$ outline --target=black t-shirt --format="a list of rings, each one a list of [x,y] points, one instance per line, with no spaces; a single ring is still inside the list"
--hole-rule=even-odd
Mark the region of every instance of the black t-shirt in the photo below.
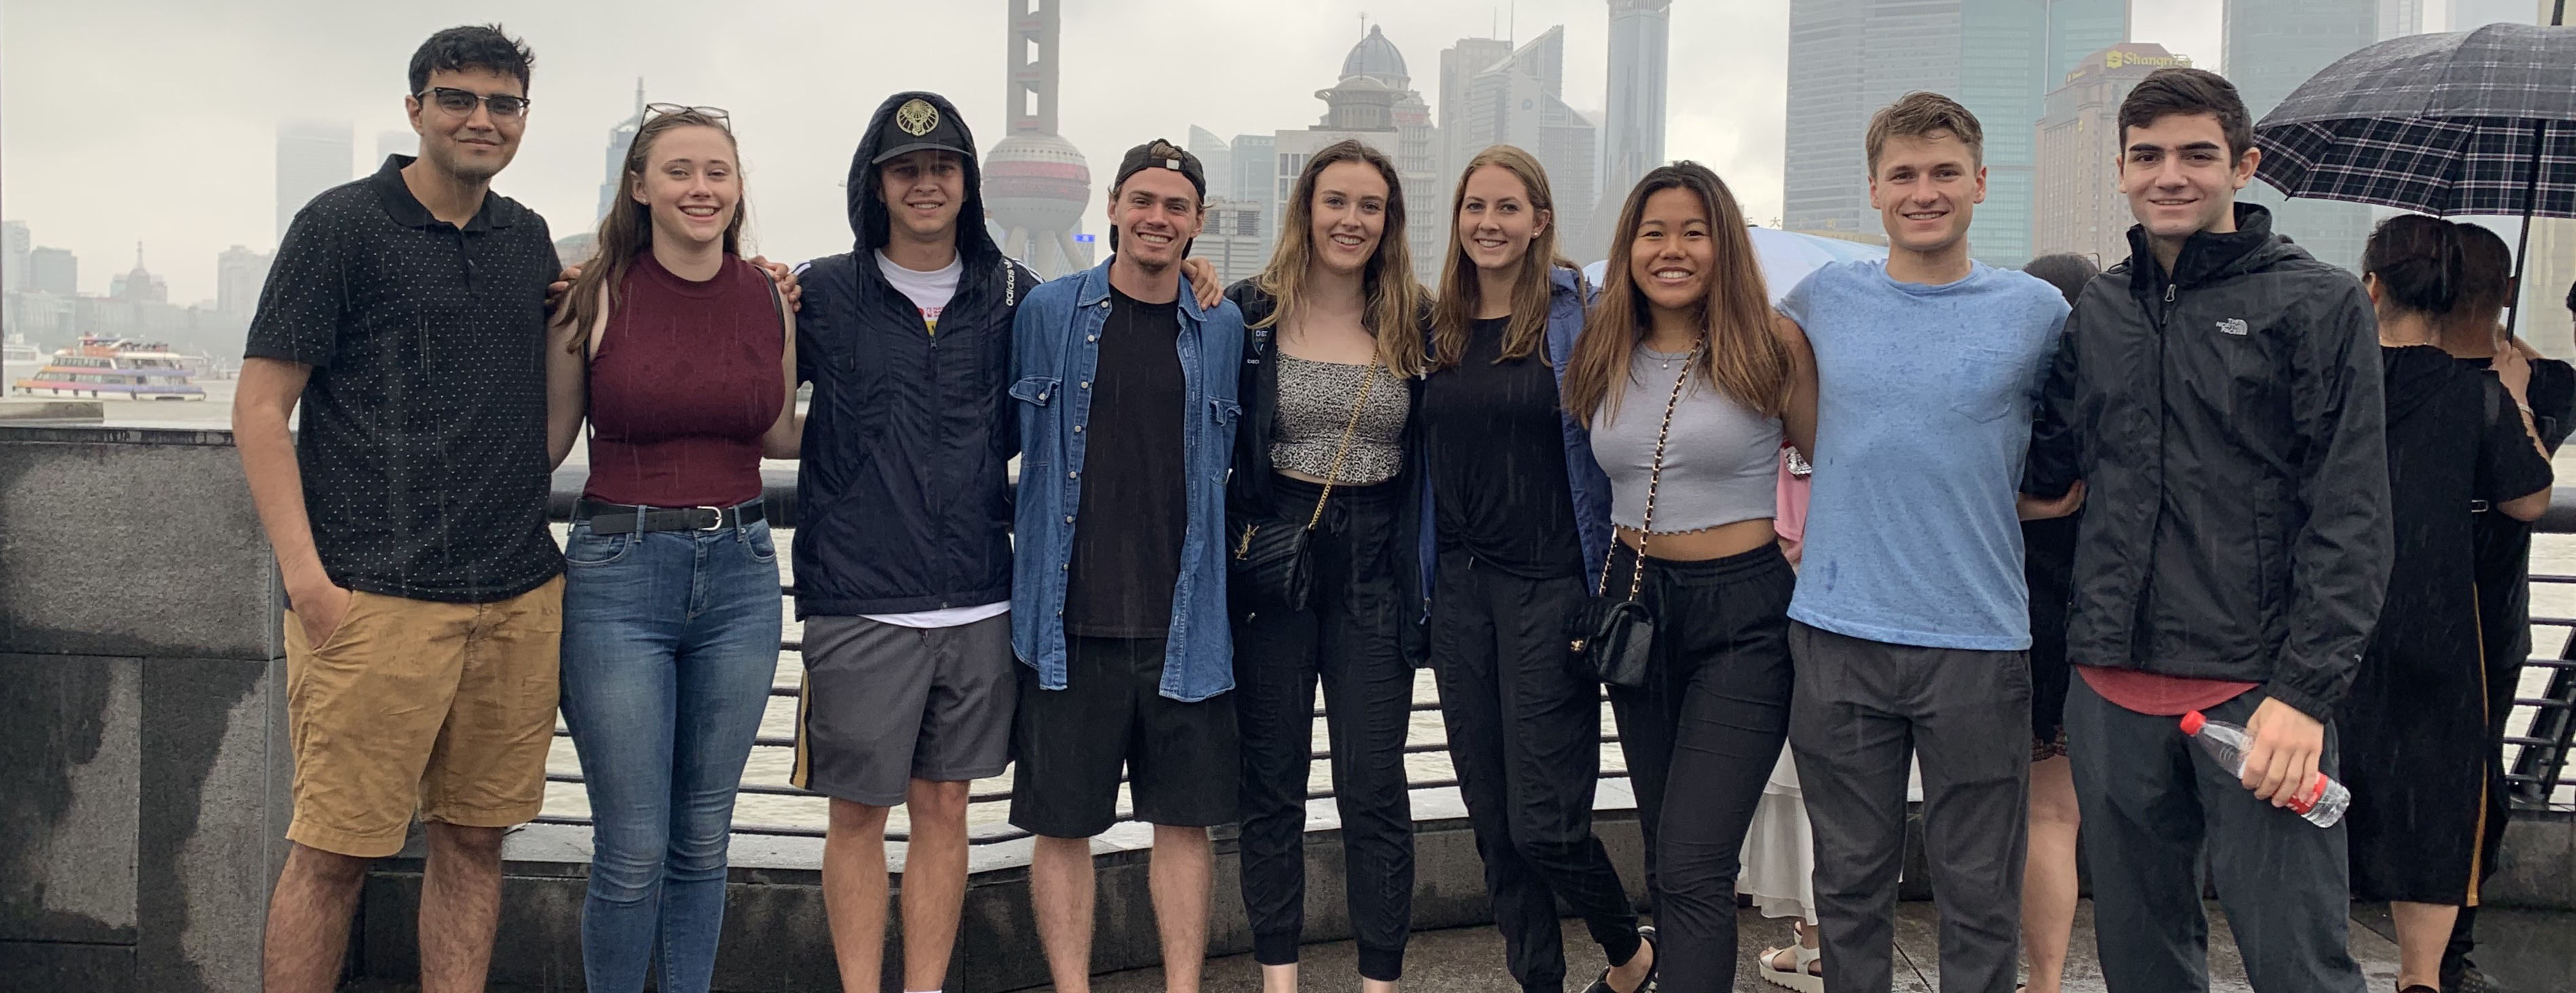
[[[1556,378],[1539,354],[1497,364],[1509,317],[1474,321],[1461,363],[1432,373],[1423,383],[1421,408],[1414,415],[1421,420],[1441,550],[1463,552],[1506,572],[1534,579],[1583,574],[1581,546],[1575,522]]]
[[[1178,302],[1143,303],[1113,290],[1092,382],[1075,388],[1088,391],[1077,523],[1070,563],[1065,618],[1068,633],[1085,637],[1152,638],[1167,636],[1187,523],[1183,417],[1186,412],[1186,385],[1178,350]]]
[[[399,171],[413,159],[396,154],[372,176],[325,191],[299,211],[277,253],[249,333],[245,355],[313,366],[301,399],[298,456],[306,506],[320,559],[332,581],[348,589],[421,600],[470,603],[505,600],[540,586],[563,568],[544,517],[551,477],[546,441],[545,287],[561,269],[546,224],[537,214],[494,193],[463,228],[436,219],[408,190]]]

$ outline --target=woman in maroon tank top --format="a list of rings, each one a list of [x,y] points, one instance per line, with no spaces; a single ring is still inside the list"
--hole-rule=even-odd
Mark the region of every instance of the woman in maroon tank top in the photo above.
[[[761,501],[760,459],[795,457],[793,322],[766,273],[741,259],[742,186],[737,148],[722,110],[651,105],[625,159],[626,198],[600,224],[596,253],[563,297],[549,345],[550,454],[560,465],[588,422],[590,473],[565,548],[561,707],[583,770],[596,842],[582,926],[586,986],[601,993],[639,993],[660,949],[662,991],[707,991],[722,917],[728,841],[737,786],[767,705],[782,634],[780,575]]]

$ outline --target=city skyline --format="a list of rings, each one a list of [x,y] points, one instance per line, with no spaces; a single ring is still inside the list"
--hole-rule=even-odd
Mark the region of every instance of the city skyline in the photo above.
[[[150,243],[176,300],[214,300],[216,255],[229,246],[274,247],[272,135],[280,119],[347,118],[369,153],[350,173],[372,170],[391,130],[401,135],[401,63],[430,30],[495,19],[536,48],[535,113],[522,154],[495,187],[546,215],[559,238],[588,229],[596,211],[602,134],[630,113],[639,75],[655,97],[730,107],[744,141],[755,246],[775,258],[798,260],[848,248],[839,184],[867,113],[884,94],[917,86],[948,94],[988,143],[1005,132],[995,71],[1000,5],[973,2],[907,18],[916,39],[853,62],[846,49],[877,32],[869,13],[897,8],[873,1],[760,37],[673,38],[640,19],[610,21],[502,3],[468,2],[432,10],[360,8],[294,0],[222,12],[172,2],[156,17],[117,16],[76,5],[10,8],[2,36],[9,108],[0,125],[0,213],[33,224],[42,243],[93,258],[81,290],[100,293],[137,238]],[[1263,135],[1315,116],[1313,93],[1362,33],[1361,11],[1417,62],[1415,88],[1437,104],[1431,64],[1462,36],[1515,33],[1504,4],[1429,1],[1399,6],[1332,0],[1287,16],[1251,3],[1077,0],[1066,5],[1064,136],[1095,158],[1153,136],[1184,140],[1192,122],[1221,135]],[[1754,220],[1778,218],[1787,3],[1679,2],[1672,9],[1667,157],[1699,160],[1728,177]],[[1566,26],[1566,101],[1595,120],[1606,108],[1608,25],[1603,0],[1524,0],[1516,5],[1519,41],[1559,22]],[[1215,48],[1259,46],[1261,59],[1207,58],[1191,50],[1169,56],[1174,83],[1152,101],[1118,99],[1127,29],[1158,19],[1177,19]],[[2186,0],[2139,11],[2137,35],[2201,57],[2189,37],[2215,52],[2212,0]],[[177,181],[158,176],[174,147],[224,148],[240,161]],[[79,103],[46,95],[75,90],[89,95]]]

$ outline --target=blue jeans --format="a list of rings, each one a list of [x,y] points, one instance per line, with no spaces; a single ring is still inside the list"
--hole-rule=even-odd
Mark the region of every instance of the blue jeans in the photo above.
[[[587,988],[598,993],[642,991],[658,940],[662,992],[701,993],[709,989],[724,909],[728,841],[737,788],[766,707],[782,638],[780,575],[767,523],[713,531],[599,535],[581,521],[569,533],[563,615],[561,708],[578,753],[596,827],[581,937]]]

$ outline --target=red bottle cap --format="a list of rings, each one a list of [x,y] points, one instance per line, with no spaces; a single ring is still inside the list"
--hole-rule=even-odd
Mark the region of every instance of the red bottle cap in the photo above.
[[[2206,719],[2201,712],[2194,710],[2185,713],[2182,717],[2180,723],[2181,730],[2188,735],[2198,735],[2206,724]]]

